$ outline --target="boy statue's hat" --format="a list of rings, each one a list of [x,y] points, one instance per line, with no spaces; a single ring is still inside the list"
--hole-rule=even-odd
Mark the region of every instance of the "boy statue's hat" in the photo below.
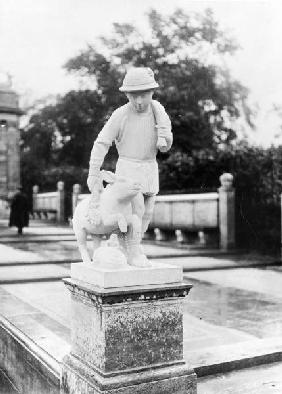
[[[119,89],[120,91],[125,92],[143,91],[153,89],[159,87],[158,83],[155,80],[153,71],[147,67],[135,67],[128,70],[123,81],[123,85]]]

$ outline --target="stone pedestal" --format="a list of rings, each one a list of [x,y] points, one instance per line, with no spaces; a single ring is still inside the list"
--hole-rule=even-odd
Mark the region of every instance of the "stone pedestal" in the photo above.
[[[97,286],[95,276],[88,275],[90,283],[74,278],[74,269],[71,279],[66,279],[65,283],[71,292],[72,300],[72,345],[71,352],[63,361],[61,384],[61,392],[71,394],[142,394],[196,394],[196,376],[192,369],[188,368],[183,359],[183,305],[184,298],[189,292],[191,286],[180,281],[171,282],[179,278],[179,268],[175,267],[175,273],[170,271],[174,269],[169,265],[171,279],[163,277],[168,283],[156,284],[150,284],[150,268],[143,272],[142,285],[101,288]],[[136,276],[140,276],[140,269],[136,269]],[[102,270],[98,280],[100,281],[104,271]],[[165,265],[159,264],[165,270]],[[155,265],[151,270],[156,270]]]

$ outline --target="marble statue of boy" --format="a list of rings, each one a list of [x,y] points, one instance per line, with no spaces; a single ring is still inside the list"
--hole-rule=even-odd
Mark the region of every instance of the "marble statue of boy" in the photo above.
[[[150,68],[142,67],[128,69],[120,90],[126,94],[128,102],[114,111],[95,141],[91,152],[89,173],[87,183],[91,192],[98,192],[101,184],[100,169],[111,144],[115,142],[119,156],[116,167],[116,174],[125,176],[133,179],[141,184],[142,193],[138,194],[132,204],[133,210],[140,218],[142,222],[142,235],[147,229],[153,212],[155,197],[159,190],[159,178],[158,165],[156,159],[157,150],[165,152],[171,148],[172,142],[171,122],[163,106],[157,101],[152,99],[154,90],[159,86],[155,80],[153,72]]]

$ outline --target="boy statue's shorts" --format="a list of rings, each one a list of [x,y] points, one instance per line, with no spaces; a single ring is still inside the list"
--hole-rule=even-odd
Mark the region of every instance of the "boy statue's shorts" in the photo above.
[[[159,177],[158,164],[156,160],[139,160],[119,157],[116,167],[116,174],[130,178],[137,182],[141,183],[141,189],[142,193],[146,195],[151,196],[158,194],[159,190]]]

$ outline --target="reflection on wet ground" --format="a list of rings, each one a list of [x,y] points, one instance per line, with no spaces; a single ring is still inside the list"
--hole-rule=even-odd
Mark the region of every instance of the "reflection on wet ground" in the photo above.
[[[215,325],[235,329],[255,336],[259,338],[265,338],[278,336],[282,336],[282,298],[280,298],[256,292],[248,291],[231,287],[223,287],[216,284],[191,278],[188,273],[184,280],[194,285],[186,300],[185,305],[185,312],[191,314],[200,319]],[[236,269],[233,273],[229,272],[230,274],[236,275]],[[248,274],[246,269],[246,275]]]
[[[80,255],[78,249],[76,241],[74,239],[64,240],[60,239],[63,237],[58,236],[56,240],[49,241],[39,240],[30,240],[21,242],[11,243],[8,242],[5,244],[10,246],[15,250],[35,253],[36,255],[40,255],[40,260],[65,260],[67,261],[72,260],[76,260],[80,259]],[[153,256],[157,255],[166,256],[170,255],[177,256],[181,256],[187,254],[187,250],[183,249],[178,249],[171,247],[160,245],[156,245],[144,244],[145,253],[149,256]],[[87,246],[90,253],[92,252],[92,240],[87,240]]]

